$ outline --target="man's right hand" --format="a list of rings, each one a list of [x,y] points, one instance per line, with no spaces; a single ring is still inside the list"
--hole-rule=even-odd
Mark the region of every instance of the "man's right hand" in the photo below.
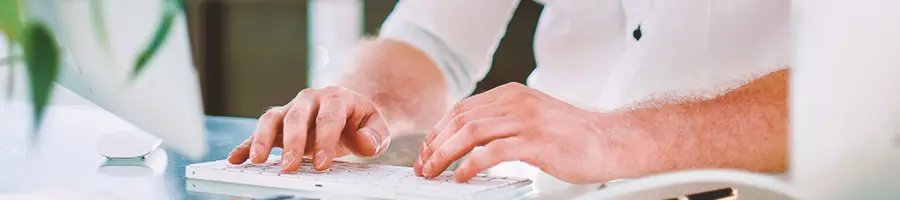
[[[292,172],[299,169],[304,155],[313,156],[313,167],[317,170],[324,170],[328,168],[336,156],[343,156],[349,153],[365,157],[375,156],[388,147],[390,140],[390,133],[386,120],[371,99],[340,86],[332,86],[321,89],[306,89],[302,91],[290,102],[284,106],[272,108],[260,117],[256,130],[253,135],[233,150],[228,157],[229,162],[233,164],[243,163],[249,159],[254,163],[262,163],[267,160],[272,148],[279,147],[283,149],[281,160],[281,167],[284,172]]]

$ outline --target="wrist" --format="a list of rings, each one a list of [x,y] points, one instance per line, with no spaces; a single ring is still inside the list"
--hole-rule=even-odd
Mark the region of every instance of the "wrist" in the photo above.
[[[599,136],[607,145],[603,145],[601,152],[604,152],[604,160],[607,165],[606,169],[610,170],[608,179],[638,178],[649,175],[656,172],[658,167],[662,166],[663,160],[658,152],[664,151],[657,143],[650,128],[631,112],[602,113],[595,113],[597,117],[597,127]]]

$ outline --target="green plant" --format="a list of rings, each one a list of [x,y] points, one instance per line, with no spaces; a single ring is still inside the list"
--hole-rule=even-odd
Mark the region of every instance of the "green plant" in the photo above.
[[[47,26],[45,22],[28,17],[25,11],[23,2],[28,0],[0,0],[0,30],[10,44],[7,48],[10,56],[0,59],[0,66],[6,66],[10,76],[7,87],[10,93],[6,96],[11,97],[15,62],[24,61],[24,66],[27,70],[30,100],[33,105],[34,126],[32,130],[33,134],[32,141],[36,141],[45,109],[51,98],[54,82],[57,78],[61,62],[61,52],[52,28]],[[150,41],[133,62],[132,71],[132,80],[138,76],[146,67],[148,63],[165,42],[176,16],[184,13],[184,0],[159,0],[165,5],[162,16]],[[92,25],[98,40],[106,53],[111,53],[102,8],[102,0],[91,0]],[[21,48],[21,55],[14,55],[17,46]]]

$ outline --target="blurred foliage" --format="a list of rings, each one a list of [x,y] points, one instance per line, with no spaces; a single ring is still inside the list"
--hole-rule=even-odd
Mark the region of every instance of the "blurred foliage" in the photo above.
[[[21,43],[23,48],[24,62],[28,72],[30,93],[34,110],[34,118],[35,122],[39,122],[42,118],[44,109],[49,102],[53,87],[53,83],[58,75],[60,63],[60,54],[58,45],[49,28],[42,24],[32,22],[25,26]],[[37,130],[40,124],[34,122],[34,130]]]
[[[182,11],[183,2],[180,0],[167,0],[164,8],[162,18],[157,27],[153,35],[153,38],[149,44],[140,54],[135,62],[133,70],[132,77],[137,76],[146,67],[148,62],[155,54],[165,41],[168,36],[174,21],[176,14]]]
[[[30,100],[33,106],[34,125],[32,139],[36,140],[46,107],[50,101],[54,83],[57,80],[61,65],[61,49],[53,31],[45,22],[30,18],[25,11],[23,2],[28,0],[0,0],[0,31],[6,38],[9,44],[7,48],[10,55],[4,58],[0,58],[0,66],[6,66],[10,73],[8,85],[9,91],[7,95],[11,97],[15,62],[23,60],[28,73],[29,83],[29,92]],[[184,13],[184,0],[160,0],[164,5],[163,14],[150,41],[135,60],[133,68],[132,79],[141,73],[163,44],[168,36],[174,20],[179,13]],[[105,17],[101,0],[91,0],[91,17],[94,33],[108,57],[111,56],[112,51],[109,45]],[[21,47],[23,53],[17,56],[14,52],[17,46]]]

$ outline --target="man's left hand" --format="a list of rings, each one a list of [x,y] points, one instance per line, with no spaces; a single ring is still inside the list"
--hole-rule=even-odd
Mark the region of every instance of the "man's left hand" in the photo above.
[[[615,168],[618,151],[608,150],[624,146],[621,137],[612,137],[604,132],[602,124],[608,124],[603,114],[584,110],[518,83],[511,83],[463,100],[456,104],[453,108],[426,137],[420,149],[420,155],[414,166],[415,175],[430,178],[438,176],[454,162],[467,154],[477,146],[484,146],[484,148],[474,152],[462,161],[453,174],[455,181],[465,182],[490,167],[506,161],[521,161],[537,167],[555,177],[571,183],[593,183],[610,180]]]

